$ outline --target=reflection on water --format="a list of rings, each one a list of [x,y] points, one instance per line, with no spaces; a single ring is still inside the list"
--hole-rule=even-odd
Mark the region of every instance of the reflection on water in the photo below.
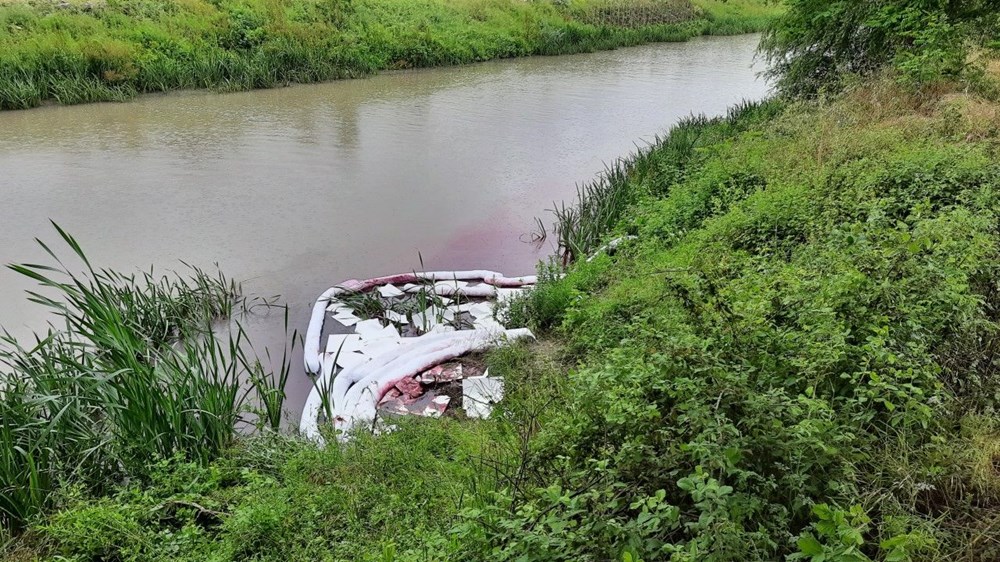
[[[177,268],[181,259],[200,266],[218,265],[254,292],[283,295],[290,305],[292,321],[304,328],[309,302],[327,287],[348,277],[366,277],[420,268],[418,254],[428,269],[495,269],[508,274],[526,274],[550,248],[537,249],[520,241],[553,201],[573,197],[575,184],[591,178],[608,161],[627,153],[688,113],[720,113],[738,100],[761,98],[767,90],[752,66],[757,37],[745,36],[646,46],[585,55],[531,58],[461,67],[385,74],[375,78],[225,95],[193,93],[146,97],[131,103],[48,108],[0,114],[0,226],[0,263],[42,260],[33,237],[54,238],[47,220],[53,219],[76,236],[96,263],[128,271],[141,267]],[[40,312],[22,298],[28,283],[0,270],[0,325],[23,337],[45,324]],[[264,341],[280,342],[280,320],[261,323]],[[298,374],[289,409],[296,411],[309,386]]]

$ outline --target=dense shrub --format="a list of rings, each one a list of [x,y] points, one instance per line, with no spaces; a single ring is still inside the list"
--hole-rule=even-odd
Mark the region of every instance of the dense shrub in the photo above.
[[[1000,4],[994,0],[893,0],[889,1],[863,0],[851,1],[791,0],[786,3],[788,11],[767,30],[762,46],[771,61],[770,73],[777,78],[780,89],[795,95],[814,94],[826,87],[836,87],[844,76],[850,74],[871,74],[890,65],[897,69],[904,79],[912,83],[926,83],[958,76],[967,68],[969,48],[991,40],[1000,16]]]
[[[544,318],[563,318],[558,331],[584,366],[572,375],[566,403],[537,437],[534,457],[545,485],[466,515],[487,520],[496,532],[482,539],[500,560],[603,560],[607,559],[770,560],[794,554],[803,559],[869,560],[991,559],[997,552],[968,544],[993,523],[984,506],[995,505],[1000,474],[991,470],[983,485],[982,456],[961,453],[987,437],[1000,387],[994,373],[996,279],[1000,246],[997,197],[1000,171],[992,162],[990,142],[969,143],[968,137],[939,125],[957,117],[943,110],[932,119],[899,121],[929,101],[877,83],[882,97],[861,90],[826,107],[785,106],[782,115],[755,122],[761,108],[679,127],[682,139],[661,141],[629,166],[618,188],[629,199],[610,238],[629,232],[638,238],[614,254],[574,266],[565,278],[548,277],[528,307]],[[890,96],[897,104],[873,123],[870,105],[885,104]]]

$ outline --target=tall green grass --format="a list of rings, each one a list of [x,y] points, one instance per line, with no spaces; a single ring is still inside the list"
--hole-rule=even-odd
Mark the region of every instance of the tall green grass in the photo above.
[[[0,534],[0,556],[14,559],[117,560],[124,562],[200,562],[352,560],[357,562],[493,560],[487,551],[468,551],[463,534],[478,533],[477,521],[461,511],[488,507],[498,490],[526,491],[539,484],[536,473],[526,469],[527,444],[546,412],[551,412],[566,383],[553,358],[536,357],[527,343],[505,346],[486,358],[490,372],[505,379],[506,396],[490,420],[431,419],[406,417],[393,420],[394,430],[378,436],[362,434],[340,446],[316,447],[314,442],[270,432],[241,439],[220,458],[206,465],[175,458],[150,463],[147,479],[128,481],[107,494],[62,493],[53,509],[37,520],[5,550]]]
[[[709,119],[703,115],[693,116],[681,120],[663,137],[656,137],[652,143],[633,154],[616,160],[591,182],[578,186],[576,199],[569,204],[561,203],[552,209],[555,219],[554,232],[557,238],[557,252],[566,264],[596,251],[608,233],[612,231],[631,208],[644,197],[662,195],[674,184],[683,181],[688,165],[698,158],[698,149],[709,146],[775,114],[780,106],[778,101],[749,102],[745,101],[730,108],[723,118]]]
[[[274,370],[258,361],[239,321],[230,321],[239,306],[248,306],[240,298],[237,284],[193,267],[188,275],[155,276],[152,271],[136,277],[93,267],[74,237],[56,227],[60,236],[80,266],[66,265],[55,251],[40,242],[55,264],[9,265],[11,270],[38,282],[40,289],[30,293],[30,299],[48,309],[58,321],[48,333],[27,346],[5,333],[0,340],[0,469],[0,519],[6,527],[22,525],[46,506],[53,492],[62,485],[76,484],[99,491],[127,477],[142,477],[153,459],[180,457],[202,463],[209,462],[231,445],[241,424],[254,424],[260,428],[278,429],[290,362],[283,356]]]
[[[232,91],[368,75],[380,70],[461,64],[499,58],[584,52],[657,41],[677,41],[726,29],[736,32],[759,30],[764,22],[752,8],[767,0],[742,0],[737,9],[722,9],[707,1],[704,8],[685,0],[534,0],[237,0],[223,3],[195,0],[162,3],[145,0],[113,0],[82,5],[46,3],[0,5],[0,110],[30,108],[48,101],[65,104],[126,100],[140,93],[199,88]]]
[[[708,20],[709,24],[706,28],[705,34],[712,35],[732,35],[736,34],[758,32],[768,27],[770,23],[774,21],[786,11],[783,0],[692,0],[693,4],[701,11],[702,16]]]

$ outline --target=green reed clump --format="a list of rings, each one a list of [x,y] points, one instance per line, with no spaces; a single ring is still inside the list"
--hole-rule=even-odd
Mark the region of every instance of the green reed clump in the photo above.
[[[774,21],[785,13],[784,2],[775,0],[766,2],[761,2],[754,0],[697,0],[695,3],[708,22],[704,34],[709,35],[729,35],[758,32],[765,29]]]
[[[560,203],[553,210],[556,222],[553,229],[557,236],[558,252],[565,264],[594,252],[607,234],[617,225],[629,208],[645,195],[659,195],[684,178],[684,171],[691,161],[698,158],[697,148],[709,145],[734,132],[734,128],[748,126],[744,124],[772,115],[777,109],[776,102],[753,102],[745,101],[732,107],[724,118],[709,119],[702,115],[683,119],[663,137],[657,137],[649,146],[641,148],[634,154],[618,159],[593,181],[578,187],[576,200],[572,204]]]
[[[239,302],[239,287],[221,275],[213,276],[193,267],[189,276],[155,276],[151,271],[138,277],[94,268],[72,236],[56,227],[63,241],[82,264],[82,274],[62,262],[55,251],[40,242],[57,265],[11,265],[9,269],[39,282],[40,290],[30,292],[30,300],[46,307],[61,324],[27,347],[6,333],[0,340],[0,416],[5,421],[0,432],[0,516],[5,526],[18,526],[43,509],[58,486],[75,482],[98,491],[126,476],[142,477],[151,459],[181,457],[203,463],[212,460],[233,443],[240,425],[253,423],[262,428],[278,429],[290,362],[284,356],[273,372],[256,358],[240,323],[229,320]]]

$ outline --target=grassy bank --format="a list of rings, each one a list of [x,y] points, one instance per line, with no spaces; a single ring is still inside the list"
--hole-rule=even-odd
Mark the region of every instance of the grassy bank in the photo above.
[[[567,409],[538,436],[538,459],[561,459],[551,474],[562,495],[530,497],[521,529],[538,529],[538,513],[561,513],[571,525],[598,523],[564,509],[565,502],[584,497],[582,509],[625,524],[644,518],[642,504],[626,506],[616,497],[653,498],[664,510],[656,524],[636,537],[647,559],[714,560],[778,559],[833,560],[993,560],[999,556],[996,510],[1000,488],[995,340],[998,333],[996,269],[1000,261],[996,153],[1000,104],[944,85],[917,93],[890,79],[870,79],[832,101],[751,106],[720,121],[689,120],[658,145],[588,189],[585,219],[569,213],[562,238],[581,255],[599,247],[586,225],[597,217],[612,224],[615,235],[635,235],[611,257],[603,253],[537,293],[522,311],[540,327],[554,327],[569,356],[583,365],[571,378]],[[591,544],[559,541],[562,549],[593,553]],[[604,463],[600,484],[593,484],[595,463]]]
[[[996,166],[1000,105],[954,85],[916,93],[889,79],[872,79],[832,100],[743,105],[721,120],[692,119],[588,191],[588,198],[620,203],[596,212],[613,226],[595,239],[578,238],[580,256],[617,236],[636,237],[588,262],[579,259],[564,279],[546,275],[541,287],[510,310],[545,335],[540,343],[503,350],[489,357],[493,372],[505,376],[511,389],[502,414],[489,421],[419,420],[401,424],[399,432],[320,450],[290,437],[240,439],[212,462],[164,457],[135,481],[122,483],[98,495],[65,486],[53,499],[48,517],[32,518],[7,555],[20,561],[62,556],[70,560],[631,560],[995,560],[1000,554],[997,508],[1000,503],[1000,421],[996,413],[1000,382],[996,375],[1000,249],[1000,170]]]
[[[509,393],[490,421],[404,420],[393,433],[324,449],[272,432],[226,440],[207,454],[150,449],[151,462],[120,462],[109,485],[95,487],[86,472],[58,466],[43,509],[15,517],[21,528],[2,551],[12,560],[413,561],[704,561],[805,560],[814,562],[989,561],[1000,559],[1000,357],[1000,109],[997,65],[986,50],[976,49],[979,64],[957,69],[952,52],[962,41],[924,43],[953,69],[924,81],[912,72],[910,44],[901,40],[905,54],[881,53],[882,69],[817,84],[815,72],[807,72],[809,96],[741,105],[720,119],[690,118],[667,136],[581,189],[581,201],[558,212],[556,236],[569,266],[542,267],[539,288],[512,303],[505,313],[532,326],[540,341],[499,350],[486,357],[493,374],[505,377]],[[885,15],[884,3],[861,6]]]
[[[125,275],[92,267],[73,238],[62,232],[62,260],[52,253],[54,265],[10,266],[13,271],[40,283],[40,290],[31,293],[31,300],[45,307],[54,320],[52,328],[29,344],[3,333],[0,340],[0,526],[5,534],[23,529],[24,525],[53,506],[57,494],[72,488],[80,493],[101,495],[127,479],[147,479],[157,458],[172,458],[207,463],[221,456],[248,427],[275,432],[280,425],[288,360],[278,362],[275,372],[265,372],[235,318],[251,308],[271,306],[267,301],[242,301],[237,284],[193,268],[189,276]]]
[[[53,2],[41,1],[0,3],[0,109],[32,108],[48,101],[66,104],[129,99],[139,93],[198,88],[240,90],[369,75],[380,70],[460,64],[499,58],[584,52],[657,41],[676,41],[707,33],[727,34],[759,31],[779,10],[762,0],[697,0],[574,0],[570,1],[472,0],[260,0],[206,1],[96,0],[92,2]]]

